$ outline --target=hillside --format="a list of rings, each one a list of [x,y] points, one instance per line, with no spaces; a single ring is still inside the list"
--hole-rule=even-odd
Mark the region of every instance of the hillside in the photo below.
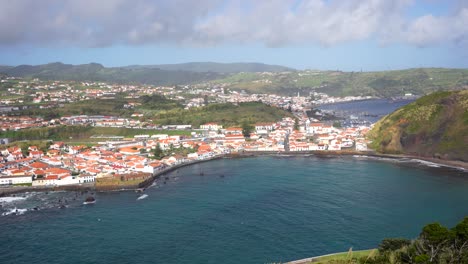
[[[148,65],[135,65],[124,67],[130,69],[158,69],[172,71],[204,72],[227,73],[252,72],[274,72],[295,71],[294,69],[283,66],[277,65],[271,65],[260,63],[227,63],[205,62],[188,62],[190,63],[172,64]]]
[[[112,99],[94,99],[79,101],[63,105],[63,107],[56,108],[53,112],[48,109],[30,108],[21,112],[22,115],[35,116],[41,116],[47,119],[71,115],[106,115],[128,117],[136,111],[155,112],[171,109],[174,110],[184,108],[178,101],[171,100],[156,94],[151,95],[146,95],[136,99],[127,99],[119,95]],[[136,109],[128,108],[123,106],[130,103],[134,103],[137,105]]]
[[[314,71],[298,71],[294,72],[270,74],[254,73],[239,73],[214,81],[217,83],[227,83],[231,89],[238,90],[244,90],[251,93],[273,93],[287,95],[294,95],[298,93],[305,96],[311,92],[319,92],[334,96],[374,96],[387,98],[405,95],[407,93],[418,95],[424,95],[435,91],[460,89],[468,86],[468,69],[423,68],[417,69],[412,69],[393,71],[367,72]]]
[[[179,71],[162,70],[157,68],[106,68],[100,64],[94,63],[79,65],[64,64],[60,62],[34,66],[30,65],[22,65],[14,67],[4,67],[0,68],[0,72],[11,76],[29,78],[38,78],[44,80],[65,80],[88,81],[100,81],[116,83],[136,83],[162,85],[166,85],[185,84],[206,81],[222,77],[220,74],[211,72],[201,73],[202,72]]]
[[[437,92],[421,98],[412,103],[405,106],[388,115],[377,122],[369,134],[369,138],[373,141],[371,145],[375,150],[385,153],[397,153],[414,154],[429,157],[433,157],[450,160],[457,160],[468,161],[468,90],[456,91]]]
[[[252,124],[259,122],[274,122],[278,121],[283,117],[292,117],[292,114],[284,110],[273,107],[257,102],[249,102],[236,105],[230,103],[220,104],[213,104],[198,108],[193,108],[186,110],[175,109],[168,111],[162,111],[154,115],[153,121],[158,124],[164,125],[173,124],[190,124],[195,127],[208,122],[215,122],[227,126],[240,126],[245,122]]]
[[[253,63],[228,63],[194,62],[192,63],[153,65],[142,66],[138,65],[123,67],[108,68],[96,63],[77,65],[54,63],[33,66],[29,65],[22,65],[14,67],[6,66],[0,66],[0,74],[6,74],[10,76],[51,80],[100,81],[113,83],[167,85],[195,84],[209,82],[213,85],[218,84],[225,84],[227,88],[238,91],[243,90],[250,93],[271,93],[283,95],[295,95],[299,92],[302,96],[315,92],[323,93],[333,96],[372,96],[387,98],[402,96],[408,93],[420,96],[428,94],[435,91],[463,89],[468,87],[468,69],[424,68],[391,71],[369,72],[315,71],[309,70],[299,71],[282,66]]]

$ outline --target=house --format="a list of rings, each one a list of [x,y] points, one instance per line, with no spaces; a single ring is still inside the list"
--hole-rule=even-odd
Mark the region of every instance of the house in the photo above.
[[[191,160],[197,160],[199,158],[197,153],[189,153],[187,156],[188,159]]]
[[[48,148],[58,150],[63,149],[65,145],[64,142],[55,142]]]
[[[148,173],[154,174],[163,169],[164,167],[164,166],[161,162],[157,161],[153,161],[155,162],[148,163],[148,164],[144,166],[143,172]]]
[[[30,146],[28,147],[28,151],[31,151],[29,152],[34,151],[38,151],[39,150],[37,146]]]
[[[242,130],[243,132],[242,128],[238,127],[231,127],[229,128],[228,128],[223,132],[227,135],[242,135]]]
[[[200,129],[205,130],[216,130],[216,131],[220,129],[222,129],[222,125],[218,125],[217,123],[207,123],[202,125],[201,124]]]
[[[320,130],[320,134],[323,127],[323,124],[321,123],[310,123],[308,127],[307,128],[307,133],[311,134],[315,134],[319,132]]]
[[[257,134],[267,134],[272,131],[273,131],[275,123],[258,123],[256,124],[255,125],[255,130]]]
[[[38,159],[42,157],[45,154],[41,151],[30,151],[29,153],[29,157],[34,159]]]
[[[1,176],[0,179],[0,185],[6,185],[25,184],[31,184],[32,182],[32,176],[30,175],[26,175],[22,174],[24,175],[6,176]]]
[[[232,135],[226,135],[225,138],[225,143],[241,142],[245,142],[245,139],[243,135],[242,134],[238,135],[230,134]]]

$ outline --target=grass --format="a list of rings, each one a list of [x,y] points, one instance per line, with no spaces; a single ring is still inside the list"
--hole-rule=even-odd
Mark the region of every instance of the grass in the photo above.
[[[468,135],[468,126],[466,121],[468,110],[468,92],[464,91],[454,91],[450,92],[437,92],[421,98],[416,101],[401,108],[377,122],[368,135],[372,142],[371,147],[379,151],[388,153],[395,152],[403,152],[422,155],[431,156],[435,154],[445,156],[450,159],[468,160],[468,154],[466,151],[466,135]]]
[[[359,259],[363,257],[374,256],[377,254],[377,249],[362,250],[356,251],[352,251],[352,249],[348,250],[350,251],[345,252],[337,253],[330,256],[327,256],[319,258],[310,263],[331,263],[334,261],[350,261],[353,259]]]

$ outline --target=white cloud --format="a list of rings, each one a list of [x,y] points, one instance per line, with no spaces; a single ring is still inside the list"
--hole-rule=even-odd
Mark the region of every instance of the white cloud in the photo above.
[[[162,43],[173,43],[181,45],[213,45],[227,43],[262,43],[268,46],[279,46],[300,43],[316,43],[326,46],[352,41],[356,41],[374,38],[383,43],[407,43],[418,46],[436,45],[442,43],[455,43],[465,46],[468,42],[468,8],[465,1],[453,2],[453,14],[437,17],[429,13],[417,18],[407,18],[405,14],[411,6],[417,4],[412,0],[348,0],[344,1],[332,0],[223,0],[50,0],[0,0],[0,45],[13,45],[25,43],[36,45],[108,46],[118,44],[128,44],[132,45]]]

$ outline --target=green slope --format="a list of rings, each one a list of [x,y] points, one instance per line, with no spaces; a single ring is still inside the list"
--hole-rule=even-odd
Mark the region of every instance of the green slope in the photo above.
[[[153,115],[153,120],[155,123],[164,125],[169,124],[191,124],[196,128],[200,125],[209,122],[215,122],[227,126],[240,126],[245,122],[252,124],[259,122],[273,122],[278,121],[283,117],[292,117],[292,114],[286,111],[257,102],[249,102],[236,105],[230,103],[220,104],[213,104],[198,108],[192,108],[188,110],[183,110],[177,109],[166,111],[162,111]]]
[[[369,72],[349,72],[327,71],[300,71],[285,73],[270,74],[250,73],[241,73],[230,76],[214,81],[218,83],[228,83],[232,89],[241,90],[245,90],[251,93],[274,93],[288,95],[295,95],[298,91],[303,95],[313,92],[320,92],[335,96],[375,96],[387,98],[397,96],[402,96],[407,93],[411,93],[417,95],[424,95],[435,91],[459,89],[468,86],[468,69],[425,68],[412,69],[393,71]]]
[[[138,68],[134,69],[124,68],[107,68],[99,64],[94,63],[79,65],[75,65],[59,63],[51,63],[47,64],[34,66],[28,65],[22,65],[10,68],[6,67],[0,68],[0,72],[10,76],[30,78],[39,78],[45,80],[65,80],[88,81],[98,81],[118,83],[137,83],[163,85],[185,84],[210,80],[222,77],[223,75],[211,72],[204,73],[185,71],[174,71],[162,70],[155,68]]]
[[[278,65],[271,65],[260,63],[227,63],[205,62],[188,62],[190,63],[171,64],[149,65],[133,65],[124,68],[135,69],[140,69],[145,68],[149,69],[153,68],[158,68],[162,70],[175,71],[205,72],[228,73],[251,72],[276,72],[291,71],[295,71],[294,69]]]
[[[454,91],[437,92],[421,98],[416,101],[401,108],[377,122],[369,134],[369,138],[373,140],[372,147],[378,151],[386,153],[398,153],[415,154],[430,157],[435,157],[452,160],[459,160],[468,161],[468,90]]]

